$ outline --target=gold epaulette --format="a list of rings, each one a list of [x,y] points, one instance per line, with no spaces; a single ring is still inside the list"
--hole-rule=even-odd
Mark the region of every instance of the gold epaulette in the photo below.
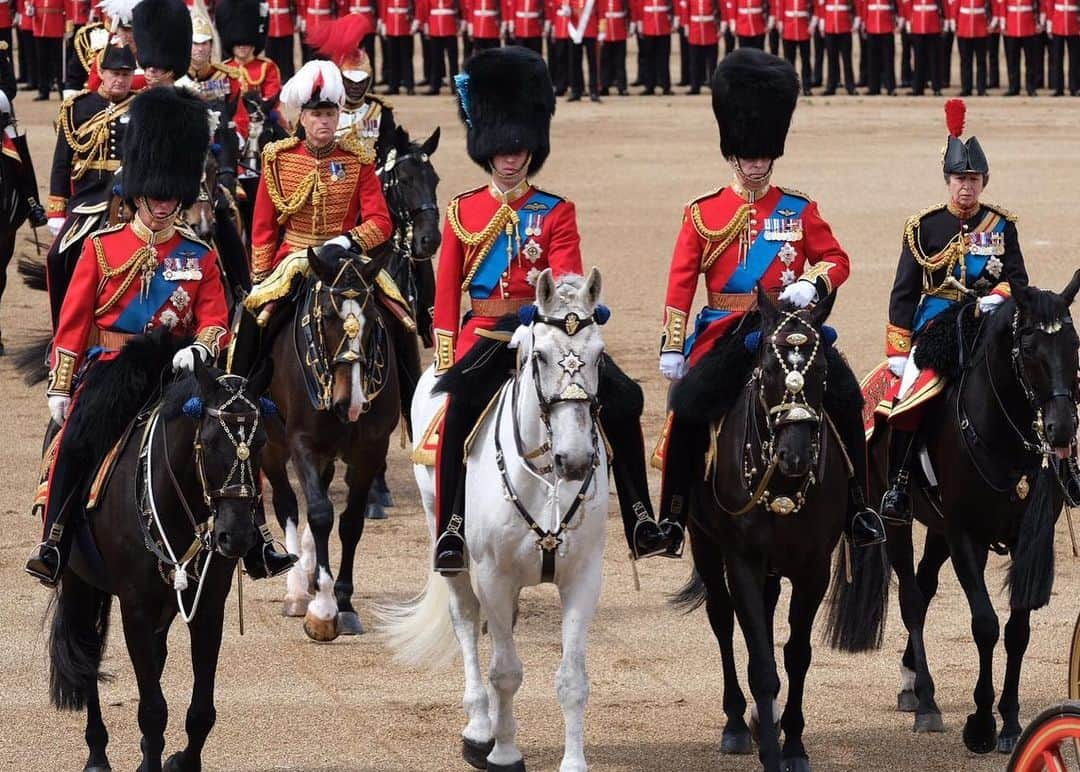
[[[372,148],[368,147],[354,132],[348,132],[338,142],[339,146],[344,150],[353,154],[359,159],[362,164],[372,164],[375,160],[375,154]]]
[[[982,205],[991,210],[1005,219],[1009,222],[1017,223],[1018,219],[1017,216],[1008,210],[995,204],[986,202],[980,202]]]
[[[213,62],[211,66],[229,77],[235,79],[240,79],[242,70],[237,67],[232,67],[222,63],[217,62]]]
[[[810,196],[796,189],[784,187],[780,187],[781,192],[787,195],[801,198],[811,203],[813,200]]]
[[[207,242],[198,237],[187,223],[177,221],[175,228],[177,232],[184,238],[200,246],[204,247],[209,251],[213,251],[213,247]]]
[[[907,228],[912,228],[917,227],[921,220],[925,217],[931,214],[946,208],[946,203],[940,203],[928,207],[921,211],[909,217],[905,226]]]
[[[706,200],[714,197],[720,194],[725,188],[725,186],[721,186],[713,190],[688,201],[685,206],[687,208]]]
[[[301,141],[297,136],[289,137],[269,143],[264,147],[262,155],[264,168],[274,163],[278,154],[284,151],[290,150],[298,146]]]

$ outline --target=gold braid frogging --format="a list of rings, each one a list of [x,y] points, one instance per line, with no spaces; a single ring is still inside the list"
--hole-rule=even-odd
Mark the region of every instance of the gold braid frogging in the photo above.
[[[709,243],[702,255],[701,272],[707,272],[722,253],[746,229],[750,216],[750,206],[746,204],[741,205],[732,218],[725,226],[718,230],[708,228],[702,218],[700,208],[695,202],[690,208],[691,219],[698,234]]]

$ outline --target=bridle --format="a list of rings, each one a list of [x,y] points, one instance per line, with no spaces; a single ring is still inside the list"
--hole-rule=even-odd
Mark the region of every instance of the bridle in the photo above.
[[[365,400],[360,412],[367,412],[373,400],[380,394],[386,379],[386,349],[387,332],[380,314],[372,314],[376,326],[369,351],[362,347],[362,332],[367,310],[373,299],[376,287],[363,277],[358,259],[351,258],[341,261],[337,274],[329,285],[317,279],[312,286],[303,313],[297,316],[306,351],[301,360],[306,366],[305,373],[313,379],[308,392],[316,409],[329,410],[333,399],[333,367],[359,365],[363,380],[361,387]],[[343,335],[333,351],[329,351],[326,341],[326,316],[323,310],[322,298],[327,300],[342,325]]]
[[[809,403],[805,392],[806,372],[816,360],[822,344],[821,333],[796,312],[781,311],[779,323],[764,341],[769,346],[784,376],[784,391],[777,404],[769,404],[764,375],[760,367],[755,369],[747,385],[749,403],[742,465],[744,492],[749,500],[734,512],[723,505],[717,485],[717,474],[713,474],[713,496],[718,506],[730,516],[745,515],[759,505],[780,516],[796,515],[805,504],[808,491],[817,481],[825,422],[823,415]],[[815,430],[808,469],[793,497],[786,495],[774,495],[769,487],[779,466],[779,457],[776,451],[777,434],[783,427],[799,423],[808,424]],[[779,346],[780,340],[792,347],[785,357]],[[758,458],[754,458],[752,451],[755,444],[761,449]],[[764,420],[760,422],[755,403],[761,410]],[[784,336],[783,331],[789,326],[794,328]],[[759,468],[763,471],[756,484]],[[802,353],[808,346],[809,354]]]
[[[434,191],[422,191],[421,202],[414,206],[407,201],[401,187],[402,178],[399,168],[401,164],[411,161],[430,168],[431,164],[429,155],[418,150],[399,154],[396,148],[391,148],[382,164],[375,172],[381,182],[383,193],[395,225],[392,242],[395,253],[408,256],[410,260],[428,260],[432,258],[416,258],[412,253],[412,244],[414,221],[423,212],[434,212],[438,217],[438,208]]]
[[[536,547],[541,553],[541,583],[554,581],[556,551],[564,543],[563,535],[576,515],[592,484],[599,461],[599,432],[597,424],[599,405],[596,394],[589,391],[578,376],[586,364],[571,347],[557,364],[569,377],[569,381],[558,394],[545,394],[541,385],[539,355],[535,348],[535,324],[545,324],[559,329],[572,338],[582,329],[596,323],[596,316],[582,317],[572,312],[562,317],[534,314],[527,360],[521,363],[509,388],[515,449],[520,462],[530,475],[554,492],[560,481],[551,482],[546,478],[554,472],[553,462],[538,466],[535,460],[550,453],[552,446],[551,412],[560,403],[587,403],[589,410],[593,450],[592,461],[571,504],[552,530],[542,528],[520,499],[509,475],[499,429],[501,425],[508,391],[505,387],[498,401],[494,435],[497,466],[506,496],[537,538]],[[518,405],[521,383],[527,373],[531,377],[545,431],[545,439],[541,445],[531,450],[525,448],[518,417]],[[553,508],[558,508],[558,495],[552,495],[548,498]]]

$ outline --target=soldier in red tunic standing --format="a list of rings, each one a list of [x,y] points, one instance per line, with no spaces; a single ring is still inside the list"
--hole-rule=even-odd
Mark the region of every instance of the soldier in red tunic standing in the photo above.
[[[638,45],[642,53],[642,68],[645,72],[640,76],[644,88],[643,95],[654,95],[658,87],[664,95],[672,95],[670,73],[671,37],[674,30],[674,18],[672,0],[634,0],[633,16],[638,36]]]
[[[813,82],[811,51],[811,41],[814,13],[814,0],[780,0],[777,12],[777,20],[783,43],[783,57],[794,66],[797,52],[800,60],[802,94],[808,96]]]
[[[516,325],[519,311],[535,301],[535,280],[549,267],[555,276],[583,273],[574,204],[529,183],[528,177],[540,170],[550,151],[549,128],[555,105],[552,86],[544,60],[531,50],[515,46],[480,53],[470,59],[457,81],[461,116],[466,125],[469,157],[492,176],[489,183],[450,200],[439,259],[434,320],[436,347],[435,372],[441,376],[477,346],[476,363],[469,362],[470,399],[450,398],[440,434],[436,465],[438,538],[435,549],[434,569],[447,574],[466,570],[463,502],[464,442],[483,408],[506,380],[508,369],[513,369],[514,353],[507,344],[488,337],[490,330]],[[652,516],[639,419],[643,406],[642,391],[607,358],[601,371],[598,397],[603,431],[613,449],[612,466],[627,538],[634,558],[664,553],[669,545]],[[468,294],[471,308],[462,322],[460,311],[463,292]],[[478,351],[481,338],[486,349]]]
[[[995,0],[995,14],[1003,31],[1008,87],[1003,96],[1016,96],[1020,94],[1021,84],[1020,64],[1021,52],[1024,58],[1024,85],[1028,96],[1036,95],[1038,83],[1038,74],[1042,67],[1041,44],[1038,36],[1043,32],[1039,16],[1040,10],[1038,0]]]
[[[689,67],[690,95],[700,94],[701,86],[708,81],[715,69],[718,57],[720,10],[717,0],[686,0],[683,9],[681,24],[686,33],[689,47]]]
[[[219,34],[224,66],[237,72],[241,95],[259,100],[266,115],[277,108],[282,85],[281,73],[277,63],[261,54],[266,40],[265,18],[260,12],[260,0],[219,0],[216,6],[214,22]]]
[[[601,48],[601,95],[608,95],[610,87],[614,84],[620,97],[628,95],[627,87],[628,83],[626,68],[627,50],[627,40],[631,33],[630,0],[599,0],[599,8],[600,16],[598,38]]]
[[[979,96],[985,96],[987,89],[987,44],[992,16],[992,3],[988,0],[956,0],[950,5],[953,15],[952,22],[955,28],[960,60],[961,96],[971,96],[973,84]]]
[[[822,96],[830,96],[836,93],[842,68],[845,89],[850,96],[856,93],[852,59],[852,32],[855,28],[855,8],[852,0],[817,0],[815,16],[821,20],[825,37],[827,60],[826,86]]]
[[[1068,51],[1069,67],[1067,86],[1068,93],[1073,96],[1080,96],[1080,5],[1074,0],[1053,0],[1052,11],[1047,14],[1047,27],[1051,37],[1050,70],[1050,85],[1053,90],[1052,96],[1064,96],[1066,91],[1065,66],[1065,56]]]
[[[33,16],[33,31],[35,43],[35,58],[38,92],[33,101],[47,101],[54,86],[62,93],[63,75],[61,67],[63,38],[66,30],[66,15],[65,0],[32,0]]]
[[[883,84],[888,96],[896,95],[895,39],[896,31],[902,23],[898,16],[895,0],[861,0],[859,14],[864,24],[867,35],[866,50],[868,61],[867,83],[869,95],[880,95]]]
[[[403,86],[408,95],[414,94],[415,89],[413,63],[414,37],[419,28],[419,21],[415,18],[413,0],[380,0],[379,7],[380,18],[379,28],[384,38],[388,88],[386,94],[397,95]]]
[[[799,309],[826,299],[849,276],[849,260],[813,201],[800,192],[771,185],[774,161],[783,155],[786,136],[800,90],[794,68],[784,60],[754,49],[739,49],[722,60],[712,81],[713,110],[720,129],[722,153],[735,171],[732,185],[689,202],[674,250],[669,274],[659,369],[672,383],[680,380],[708,353],[731,365],[724,374],[732,402],[750,377],[744,337],[758,326],[755,291],[757,286]],[[838,394],[858,395],[858,382],[838,350],[827,346],[828,381],[824,406],[845,444],[854,467],[850,488],[851,535],[856,545],[881,543],[885,531],[876,513],[865,505],[862,487],[866,478],[865,443],[860,405]],[[660,508],[661,528],[681,541],[691,487],[702,478],[708,427],[691,416],[674,414],[657,453],[665,471]],[[702,272],[708,292],[708,303],[690,329],[689,312]],[[731,405],[717,405],[718,414]]]
[[[419,0],[417,7],[417,19],[429,42],[428,72],[424,73],[429,85],[427,95],[439,95],[448,73],[451,81],[458,71],[458,36],[462,22],[459,13],[457,0]]]
[[[295,4],[290,0],[267,0],[267,25],[266,56],[278,66],[281,81],[289,80],[295,72],[294,53],[296,26],[296,15]]]
[[[509,0],[510,13],[508,33],[514,44],[528,48],[542,55],[545,23],[545,0]]]

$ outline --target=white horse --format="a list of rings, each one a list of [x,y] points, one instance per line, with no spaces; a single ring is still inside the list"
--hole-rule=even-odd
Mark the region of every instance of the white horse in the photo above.
[[[431,666],[447,665],[455,656],[451,636],[456,634],[463,656],[466,683],[463,704],[469,720],[462,733],[464,759],[478,769],[525,771],[524,760],[515,740],[516,726],[511,703],[523,679],[523,667],[515,648],[513,631],[521,589],[541,583],[545,546],[562,602],[562,660],[556,676],[556,692],[565,718],[565,749],[560,772],[585,771],[583,718],[589,689],[586,667],[586,638],[600,595],[608,497],[607,456],[596,413],[599,362],[605,346],[594,313],[600,296],[600,273],[594,268],[587,279],[569,275],[555,282],[549,269],[538,277],[535,320],[515,333],[519,367],[477,428],[467,458],[465,531],[470,572],[445,578],[433,572],[423,593],[403,608],[384,610],[384,629],[400,661]],[[413,426],[426,428],[445,398],[431,393],[436,378],[430,369],[422,377],[413,402]],[[429,524],[434,535],[434,475],[431,467],[416,465],[415,472]],[[478,641],[482,620],[486,620],[493,648],[490,670],[490,693],[485,689],[479,664]],[[532,528],[523,513],[535,520]]]

